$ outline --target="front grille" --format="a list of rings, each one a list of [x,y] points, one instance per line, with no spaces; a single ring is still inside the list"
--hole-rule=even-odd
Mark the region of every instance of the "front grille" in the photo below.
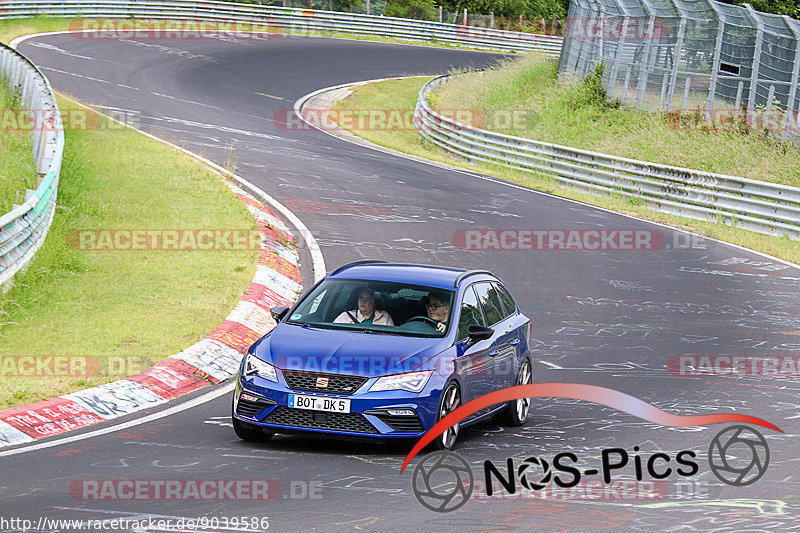
[[[363,433],[378,433],[374,426],[367,421],[364,416],[359,413],[330,413],[310,410],[296,409],[283,406],[279,406],[266,417],[262,422],[274,424],[299,427]]]
[[[237,414],[245,416],[253,417],[261,410],[271,405],[275,405],[275,402],[264,399],[260,399],[256,401],[247,400],[240,398],[237,407]]]
[[[423,427],[421,422],[417,416],[394,416],[387,414],[375,414],[376,417],[396,431],[417,432],[423,431]]]
[[[288,386],[292,389],[306,391],[348,395],[352,394],[366,382],[368,378],[359,376],[341,375],[293,370],[282,370]],[[327,386],[323,387],[317,386],[319,378],[327,379]]]

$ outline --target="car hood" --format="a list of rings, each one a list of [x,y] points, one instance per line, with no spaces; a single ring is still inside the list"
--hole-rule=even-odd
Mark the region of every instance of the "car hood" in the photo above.
[[[255,345],[252,351],[258,358],[282,369],[365,376],[371,377],[407,372],[429,368],[432,358],[450,346],[446,339],[436,339],[373,334],[357,332],[311,328],[279,323],[274,330]]]

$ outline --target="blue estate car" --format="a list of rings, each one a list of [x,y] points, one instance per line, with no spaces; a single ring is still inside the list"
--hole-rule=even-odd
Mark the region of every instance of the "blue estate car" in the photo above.
[[[236,435],[245,440],[264,441],[277,433],[313,433],[350,438],[419,438],[440,419],[467,401],[499,389],[532,381],[530,345],[531,320],[522,314],[502,282],[486,271],[367,261],[361,261],[340,267],[315,284],[290,310],[282,306],[271,310],[279,324],[251,347],[240,368],[232,404],[232,420]],[[525,399],[492,406],[467,418],[461,425],[468,425],[491,416],[500,424],[520,427],[526,420],[531,400]],[[457,424],[434,441],[433,448],[451,449],[460,430]]]

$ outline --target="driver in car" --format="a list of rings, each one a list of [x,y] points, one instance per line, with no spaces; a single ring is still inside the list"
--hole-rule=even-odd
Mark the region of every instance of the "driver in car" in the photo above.
[[[428,317],[436,322],[436,330],[439,332],[444,332],[447,326],[446,325],[450,312],[449,299],[441,293],[431,292],[428,297],[428,301],[426,306]]]
[[[334,321],[334,323],[346,323],[369,324],[388,326],[394,326],[394,322],[388,312],[376,309],[376,303],[374,295],[372,291],[366,287],[359,290],[358,309],[341,313]]]

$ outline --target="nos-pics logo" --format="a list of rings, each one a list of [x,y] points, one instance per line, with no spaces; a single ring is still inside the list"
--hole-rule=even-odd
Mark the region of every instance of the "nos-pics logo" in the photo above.
[[[634,447],[634,453],[630,454],[622,448],[602,449],[600,468],[579,469],[579,458],[571,452],[562,452],[549,461],[540,457],[530,457],[517,464],[510,457],[500,467],[487,460],[483,462],[483,474],[487,497],[502,489],[513,495],[519,490],[540,491],[552,483],[564,489],[578,485],[582,479],[597,476],[607,485],[613,482],[613,477],[624,469],[632,469],[638,482],[645,478],[645,472],[650,478],[661,480],[675,475],[685,477],[695,476],[699,470],[694,451],[684,449],[671,458],[667,453],[638,454],[638,447]],[[463,506],[472,496],[475,489],[475,477],[469,463],[456,453],[444,451],[427,454],[415,467],[412,477],[412,488],[417,499],[424,507],[437,512],[451,512]],[[735,425],[722,430],[713,438],[708,451],[709,467],[716,477],[726,484],[734,486],[747,486],[761,479],[769,464],[770,452],[766,440],[760,433],[745,425]]]

